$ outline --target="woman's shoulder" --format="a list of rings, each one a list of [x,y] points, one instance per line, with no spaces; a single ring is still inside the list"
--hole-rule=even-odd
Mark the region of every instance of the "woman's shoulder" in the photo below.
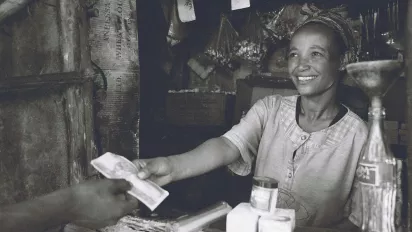
[[[366,138],[368,134],[368,130],[367,123],[355,113],[351,110],[348,108],[347,107],[348,111],[347,114],[344,116],[348,118],[348,122],[354,132],[358,135]]]
[[[276,94],[277,95],[273,95],[267,96],[265,97],[260,100],[261,101],[266,105],[272,108],[275,107],[277,108],[282,104],[289,106],[296,107],[296,103],[298,96],[299,95],[284,96]]]
[[[357,115],[352,111],[348,109],[345,115],[337,122],[325,130],[326,132],[327,138],[325,142],[327,146],[343,146],[347,148],[349,143],[352,147],[355,144],[362,144],[366,141],[368,133],[368,129],[365,122]]]

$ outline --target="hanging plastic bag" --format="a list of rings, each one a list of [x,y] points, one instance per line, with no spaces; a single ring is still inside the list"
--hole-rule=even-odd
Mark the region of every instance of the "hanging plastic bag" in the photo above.
[[[205,50],[205,54],[212,60],[216,63],[221,66],[227,66],[231,60],[233,56],[235,51],[234,46],[238,40],[239,35],[237,31],[233,27],[227,16],[222,14],[221,17],[220,25],[217,31],[214,32]]]
[[[239,40],[236,44],[235,48],[236,52],[235,53],[236,58],[250,63],[260,68],[262,60],[265,56],[267,52],[266,40],[268,37],[268,35],[261,23],[260,19],[256,13],[257,12],[253,12],[249,14],[247,21],[242,29],[241,34]]]
[[[282,39],[284,37],[280,36],[280,33],[276,31],[275,26],[278,22],[282,13],[283,12],[285,7],[282,7],[281,9],[274,11],[262,13],[263,12],[257,12],[258,15],[260,19],[261,25],[265,28],[267,33],[268,33],[269,37],[272,41],[277,41]]]

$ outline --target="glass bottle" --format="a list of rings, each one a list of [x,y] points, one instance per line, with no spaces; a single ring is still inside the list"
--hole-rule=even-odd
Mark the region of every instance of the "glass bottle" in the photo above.
[[[383,124],[385,117],[385,110],[382,106],[381,99],[374,95],[369,112],[369,123],[368,121],[369,132],[368,139],[362,152],[362,156],[357,171],[357,175],[360,185],[362,200],[362,213],[363,217],[362,224],[362,231],[373,232],[395,232],[395,226],[394,219],[395,215],[396,193],[396,160],[391,152],[385,139],[383,128]]]

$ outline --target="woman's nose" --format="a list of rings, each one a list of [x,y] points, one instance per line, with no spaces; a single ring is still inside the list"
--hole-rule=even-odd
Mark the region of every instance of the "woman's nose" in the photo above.
[[[307,60],[305,59],[299,59],[299,62],[297,68],[300,71],[304,71],[309,69],[310,67]]]
[[[301,71],[305,71],[310,69],[310,66],[307,64],[299,64],[297,68],[297,70],[301,72]]]

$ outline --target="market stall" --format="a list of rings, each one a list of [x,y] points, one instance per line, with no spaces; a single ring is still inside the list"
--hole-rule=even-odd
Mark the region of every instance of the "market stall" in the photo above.
[[[9,205],[92,179],[127,179],[134,187],[127,192],[139,200],[139,208],[121,219],[116,225],[100,229],[105,232],[130,231],[207,231],[212,232],[289,231],[315,232],[352,231],[354,225],[341,221],[326,222],[325,218],[344,218],[336,208],[345,206],[334,202],[346,202],[352,195],[352,184],[359,179],[363,218],[357,223],[366,231],[410,231],[411,175],[408,154],[412,154],[412,128],[408,122],[412,116],[412,60],[412,1],[403,0],[327,1],[204,0],[110,1],[54,1],[2,0],[0,4],[1,39],[0,60],[2,75],[0,82],[0,129],[3,135],[0,139],[0,170],[4,177],[0,185],[5,191],[1,194],[0,203]],[[226,163],[213,170],[202,168],[202,162],[191,163],[201,171],[189,176],[190,168],[181,171],[181,180],[160,187],[153,182],[140,179],[135,175],[149,164],[144,160],[184,153],[213,138],[220,136],[242,120],[255,103],[271,95],[286,97],[298,94],[298,89],[290,76],[288,68],[289,44],[295,29],[308,20],[327,12],[334,17],[344,18],[354,36],[354,41],[343,41],[349,51],[342,60],[350,60],[340,71],[345,74],[335,96],[352,112],[357,121],[369,120],[369,136],[354,137],[352,144],[365,140],[358,168],[334,182],[325,177],[346,165],[323,165],[321,169],[309,168],[302,178],[312,175],[321,192],[304,182],[312,199],[321,199],[325,191],[331,196],[319,212],[323,217],[308,212],[310,204],[301,204],[297,197],[282,189],[274,178],[254,176],[256,162],[243,154],[245,150],[257,150],[259,143],[237,152],[248,162]],[[309,141],[310,133],[292,124],[298,130],[293,146]],[[55,230],[66,231],[94,231],[70,223]],[[299,121],[299,112],[294,116],[285,111],[280,120],[284,124]],[[343,133],[336,133],[332,140],[323,140],[332,147],[344,140]],[[291,187],[295,168],[293,164],[283,174]],[[317,78],[314,75],[295,77],[305,83]],[[346,194],[340,195],[340,188],[328,188],[337,183],[345,186]],[[342,130],[350,131],[355,121],[347,121]],[[260,161],[261,165],[270,164],[270,156]],[[226,167],[239,172],[245,176],[237,176]],[[296,148],[290,156],[300,158]],[[203,159],[206,167],[210,160]],[[172,163],[170,158],[162,161]]]
[[[153,4],[140,4],[155,13],[150,16],[141,15],[142,22],[150,19],[159,23],[160,32],[141,24],[140,38],[148,43],[159,44],[155,50],[149,47],[141,48],[142,62],[150,63],[152,69],[141,70],[151,77],[142,81],[157,91],[145,94],[147,102],[142,98],[142,106],[151,109],[142,113],[142,120],[150,121],[152,128],[170,128],[162,132],[162,140],[157,140],[153,134],[150,142],[141,142],[141,156],[149,158],[154,154],[171,154],[197,146],[200,142],[225,131],[238,121],[257,100],[271,94],[292,95],[296,93],[287,75],[286,64],[286,50],[291,30],[309,15],[301,14],[301,9],[305,1],[252,1],[251,4],[238,9],[229,1],[192,1],[187,2],[161,1]],[[385,60],[406,60],[404,33],[407,1],[365,1],[361,3],[354,1],[315,1],[316,7],[329,9],[339,7],[343,3],[347,4],[347,8],[341,12],[349,17],[359,45],[356,51],[358,61]],[[407,223],[406,191],[407,135],[406,87],[407,79],[403,72],[383,98],[383,103],[386,108],[385,133],[398,163],[398,181],[396,222],[398,227],[406,227]],[[232,201],[236,196],[243,195],[230,204],[234,206],[250,199],[251,178],[237,179],[235,183],[247,186],[240,190],[210,197],[215,190],[201,187],[228,181],[222,177],[220,181],[215,177],[225,175],[223,171],[215,176],[204,176],[190,180],[184,184],[167,186],[171,193],[178,193],[179,204],[170,204],[172,209],[194,213],[218,200]],[[366,120],[369,104],[369,99],[350,77],[346,77],[342,86],[345,90],[342,99],[353,111]],[[146,124],[147,129],[142,128],[142,141],[149,137],[150,124]],[[197,136],[212,128],[216,131],[202,138],[193,139]],[[235,96],[235,106],[228,105],[227,96]],[[167,214],[160,210],[153,215]],[[142,38],[144,33],[149,33],[148,39]],[[177,146],[181,146],[175,151],[170,151]],[[196,200],[189,201],[194,194]]]

